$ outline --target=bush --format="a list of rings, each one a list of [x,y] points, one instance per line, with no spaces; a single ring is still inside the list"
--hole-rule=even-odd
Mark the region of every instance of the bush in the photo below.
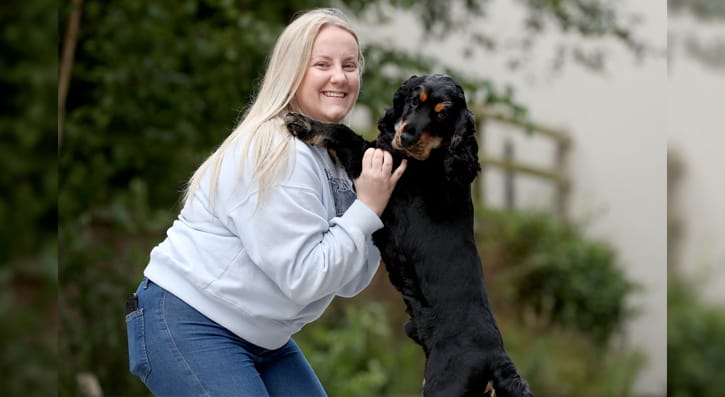
[[[0,160],[2,195],[0,202],[0,289],[0,340],[4,341],[0,360],[0,388],[4,395],[31,396],[46,396],[55,393],[57,382],[57,234],[57,203],[58,177],[56,168],[57,148],[54,137],[57,118],[57,56],[52,47],[57,34],[57,8],[45,0],[26,3],[0,2],[0,51],[2,55],[0,81]]]
[[[76,378],[79,373],[89,373],[96,377],[105,396],[145,396],[150,394],[141,381],[129,372],[127,341],[124,313],[125,300],[136,288],[142,277],[142,271],[148,260],[149,247],[158,242],[164,234],[162,230],[153,231],[146,227],[147,221],[133,218],[124,220],[124,214],[108,212],[84,217],[74,222],[66,222],[60,230],[62,253],[60,260],[59,277],[62,287],[58,296],[61,307],[58,340],[60,356],[63,364],[58,368],[59,396],[83,396]],[[134,232],[130,233],[123,225],[127,223],[134,223]]]
[[[338,298],[320,320],[305,327],[295,338],[316,372],[329,395],[343,397],[386,395],[420,394],[423,374],[424,357],[421,348],[400,332],[392,332],[389,303],[356,298],[352,300]]]
[[[613,249],[606,243],[586,238],[581,228],[572,223],[559,221],[551,215],[533,212],[503,213],[488,211],[479,218],[479,233],[486,272],[496,279],[500,301],[516,302],[514,309],[524,316],[533,314],[537,321],[583,332],[591,336],[596,343],[605,344],[635,312],[626,305],[628,296],[639,289],[638,285],[626,279],[618,263]]]
[[[720,396],[725,388],[725,380],[722,376],[722,372],[725,367],[725,311],[722,306],[705,303],[697,295],[699,283],[678,276],[670,277],[668,284],[668,332],[667,395],[671,397],[710,397]]]
[[[507,350],[516,364],[521,374],[529,383],[536,396],[577,397],[633,397],[635,382],[646,362],[644,354],[639,351],[614,346],[606,347],[595,343],[588,335],[572,330],[550,328],[543,331],[508,319],[504,312],[499,311],[497,315]]]

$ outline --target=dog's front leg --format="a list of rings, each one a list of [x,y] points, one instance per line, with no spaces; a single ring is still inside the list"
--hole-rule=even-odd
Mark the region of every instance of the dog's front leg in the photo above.
[[[285,122],[290,133],[308,144],[326,148],[333,159],[341,164],[349,176],[353,179],[357,178],[361,173],[363,152],[368,148],[373,146],[372,142],[367,142],[364,138],[343,124],[321,122],[298,113],[288,113],[285,118]]]

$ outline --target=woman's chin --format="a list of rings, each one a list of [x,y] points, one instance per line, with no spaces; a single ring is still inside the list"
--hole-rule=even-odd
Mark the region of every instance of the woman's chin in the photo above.
[[[347,114],[347,112],[342,110],[337,111],[333,110],[328,110],[321,113],[319,120],[326,122],[337,123],[341,122]]]

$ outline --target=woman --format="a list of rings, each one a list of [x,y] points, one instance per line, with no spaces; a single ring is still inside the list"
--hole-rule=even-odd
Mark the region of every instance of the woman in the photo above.
[[[324,389],[291,336],[319,316],[335,296],[354,296],[368,285],[379,265],[379,251],[372,245],[371,234],[383,226],[379,218],[405,168],[405,162],[393,172],[391,154],[377,149],[364,153],[362,173],[353,186],[344,171],[334,164],[324,149],[311,147],[290,136],[282,120],[288,111],[300,112],[319,120],[340,123],[350,112],[358,97],[363,59],[357,36],[340,11],[324,8],[303,14],[289,25],[277,41],[257,97],[243,119],[222,144],[196,171],[189,182],[183,209],[167,233],[167,238],[152,250],[144,278],[129,303],[127,322],[131,371],[156,395],[231,396],[325,396]]]

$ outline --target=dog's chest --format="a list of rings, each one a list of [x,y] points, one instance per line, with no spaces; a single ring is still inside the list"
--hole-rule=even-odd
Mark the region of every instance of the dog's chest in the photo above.
[[[441,203],[431,200],[425,200],[420,194],[399,194],[392,197],[382,216],[384,228],[374,234],[374,241],[380,250],[386,263],[392,266],[413,266],[415,261],[419,261],[424,252],[447,228],[451,218],[445,217],[445,213],[441,211]]]

